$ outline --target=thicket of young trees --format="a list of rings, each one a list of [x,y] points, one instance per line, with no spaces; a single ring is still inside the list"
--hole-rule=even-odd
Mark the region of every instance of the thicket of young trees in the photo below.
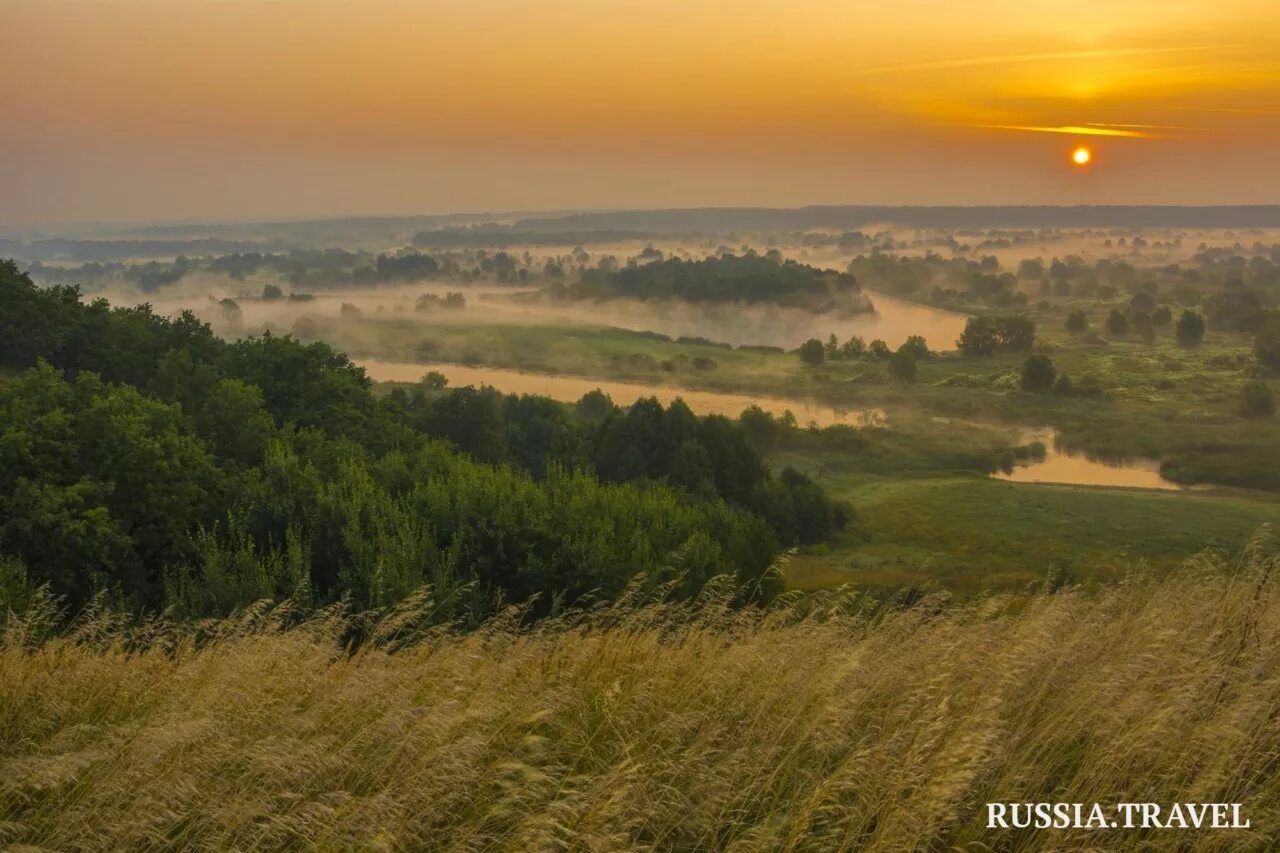
[[[768,570],[782,543],[812,540],[832,530],[841,518],[819,487],[792,472],[772,478],[735,424],[644,401],[626,411],[588,399],[571,416],[545,398],[499,398],[500,418],[478,417],[495,392],[457,391],[418,400],[376,398],[362,370],[329,347],[270,335],[226,343],[188,313],[169,321],[148,310],[83,302],[75,288],[38,289],[9,262],[0,265],[0,392],[0,598],[17,603],[37,585],[48,584],[74,608],[100,592],[118,606],[140,611],[171,607],[184,616],[216,615],[264,597],[290,597],[305,607],[347,597],[357,606],[383,605],[426,583],[433,586],[444,616],[465,612],[479,618],[501,602],[540,596],[539,613],[585,595],[614,596],[638,573],[654,583],[681,572],[686,593],[712,574],[734,574],[752,597],[768,598],[780,584]],[[473,455],[459,454],[442,437]]]

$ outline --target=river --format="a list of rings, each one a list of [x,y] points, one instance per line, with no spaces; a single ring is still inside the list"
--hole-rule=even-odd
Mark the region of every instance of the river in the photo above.
[[[1150,459],[1138,459],[1121,462],[1105,461],[1062,449],[1053,428],[1035,428],[1023,430],[1019,440],[1025,444],[1040,442],[1045,448],[1045,457],[1027,464],[1015,466],[1011,472],[998,472],[992,476],[1013,482],[1078,485],[1166,490],[1182,490],[1187,488],[1160,475],[1160,462]]]
[[[653,396],[666,406],[679,397],[698,415],[717,414],[735,418],[753,404],[780,418],[789,409],[801,426],[813,422],[822,427],[838,424],[857,426],[880,425],[886,421],[883,409],[840,409],[811,400],[793,399],[738,393],[692,390],[654,384],[525,372],[499,368],[383,361],[374,359],[358,360],[370,378],[376,381],[417,382],[429,371],[436,371],[446,376],[451,387],[489,385],[505,393],[541,395],[565,402],[574,402],[593,390],[600,390],[620,405],[629,405],[639,398]]]

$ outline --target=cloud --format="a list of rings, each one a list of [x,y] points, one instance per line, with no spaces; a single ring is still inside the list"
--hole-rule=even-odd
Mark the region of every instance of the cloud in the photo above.
[[[882,66],[860,70],[861,74],[872,74],[984,66],[1069,60],[1094,59],[1212,50],[1217,49],[1217,45],[1197,45],[1160,48],[1143,48],[1082,50],[1036,53],[1021,53],[942,60]]]
[[[1093,124],[1079,125],[1047,126],[981,124],[973,126],[981,128],[1016,131],[1076,135],[1152,139],[1164,138],[1161,135],[1135,129],[1133,125],[1097,125]]]

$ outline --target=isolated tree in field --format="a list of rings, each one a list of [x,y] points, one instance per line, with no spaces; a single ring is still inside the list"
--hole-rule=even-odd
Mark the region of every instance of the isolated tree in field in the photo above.
[[[1035,345],[1036,321],[1025,315],[1007,315],[992,317],[970,317],[956,345],[963,355],[970,356],[992,355],[998,352],[1029,352]]]
[[[997,347],[1000,351],[1009,352],[1028,352],[1035,346],[1036,323],[1031,317],[1024,315],[1008,315],[995,318],[995,326],[997,337]]]
[[[1131,319],[1132,328],[1135,334],[1146,344],[1152,344],[1155,340],[1155,330],[1150,315],[1141,311],[1134,313]]]
[[[1087,316],[1085,312],[1081,310],[1074,310],[1069,313],[1064,325],[1065,330],[1073,334],[1081,334],[1087,331],[1089,324]]]
[[[1260,366],[1273,373],[1280,373],[1280,312],[1271,312],[1262,322],[1255,338],[1254,348],[1255,356]]]
[[[1035,393],[1044,393],[1053,388],[1056,375],[1056,370],[1051,360],[1047,355],[1035,354],[1028,357],[1021,366],[1020,385],[1023,390]]]
[[[1203,316],[1196,312],[1189,310],[1185,310],[1178,320],[1176,327],[1176,337],[1179,344],[1185,347],[1197,346],[1202,340],[1205,332],[1205,322]]]
[[[1167,326],[1172,324],[1172,314],[1168,306],[1161,306],[1156,308],[1151,315],[1153,325],[1159,327]]]
[[[890,357],[891,351],[887,344],[882,339],[874,339],[868,347],[868,354],[873,358],[877,360],[884,360]]]
[[[824,346],[824,354],[827,359],[834,360],[838,358],[840,354],[840,347],[838,339],[833,332],[829,337]]]
[[[435,391],[442,390],[448,386],[448,378],[443,373],[433,370],[427,372],[420,381],[422,386],[429,390]]]
[[[236,301],[230,298],[223,298],[218,303],[219,308],[225,321],[231,325],[238,325],[242,319],[242,312],[240,307]]]
[[[861,358],[866,353],[866,345],[864,339],[858,336],[853,336],[841,346],[840,350],[842,358],[851,359]]]
[[[1129,331],[1129,322],[1125,314],[1118,309],[1112,309],[1106,321],[1106,326],[1109,334],[1114,337],[1122,337],[1127,335]]]
[[[917,360],[926,358],[931,354],[925,338],[919,335],[909,335],[899,350],[906,350]]]
[[[268,284],[263,287],[262,296],[262,300],[273,301],[283,298],[284,294],[278,286],[272,284]]]
[[[917,366],[915,356],[905,345],[890,356],[887,367],[889,375],[894,380],[904,384],[911,384],[915,382],[917,377]]]
[[[1137,293],[1133,296],[1130,302],[1130,308],[1135,311],[1150,312],[1156,307],[1155,299],[1152,294],[1144,290]]]
[[[815,338],[811,338],[803,343],[799,349],[799,354],[802,361],[811,366],[818,366],[822,364],[825,358],[825,349],[822,342]]]
[[[970,317],[964,329],[957,341],[957,345],[962,354],[968,356],[984,356],[993,355],[996,351],[998,341],[994,322],[990,318],[980,317]]]
[[[1259,380],[1246,382],[1242,388],[1242,398],[1241,413],[1244,417],[1252,418],[1272,417],[1276,409],[1275,395],[1266,382]]]

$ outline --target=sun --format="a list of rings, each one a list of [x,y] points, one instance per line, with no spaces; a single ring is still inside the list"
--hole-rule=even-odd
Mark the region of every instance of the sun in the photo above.
[[[1091,151],[1087,147],[1081,146],[1074,149],[1071,155],[1071,158],[1075,165],[1082,166],[1086,165],[1091,161],[1092,157]]]

